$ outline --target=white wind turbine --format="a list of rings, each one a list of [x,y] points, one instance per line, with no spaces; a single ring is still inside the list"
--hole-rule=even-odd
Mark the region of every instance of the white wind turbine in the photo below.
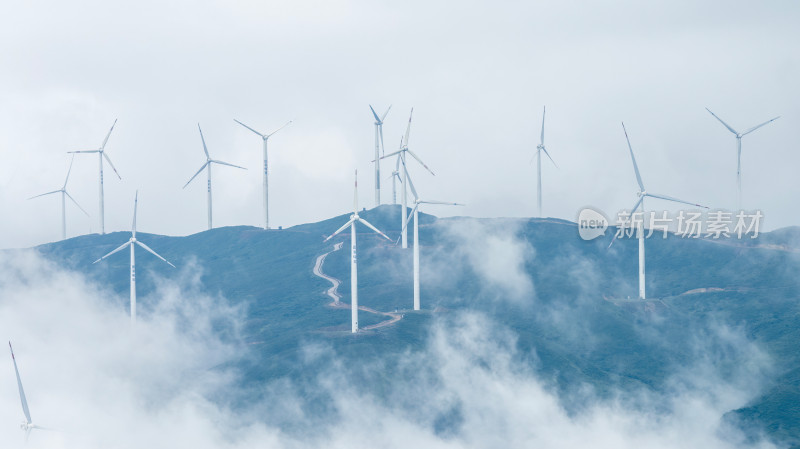
[[[737,144],[737,180],[739,208],[741,208],[741,198],[742,194],[741,189],[741,141],[742,137],[780,118],[780,116],[778,116],[758,125],[748,129],[740,134],[715,114],[707,108],[705,109],[736,136]]]
[[[638,199],[631,210],[631,217],[635,213],[638,208],[642,207],[642,223],[638,224],[637,229],[639,264],[639,299],[646,299],[645,290],[645,256],[644,233],[644,206],[643,202],[645,197],[649,197],[661,199],[703,208],[708,208],[708,207],[698,204],[685,201],[671,197],[647,192],[643,184],[627,133],[623,123],[622,124],[626,139],[628,145],[639,190],[637,193]],[[613,244],[617,236],[616,234],[609,247]]]
[[[399,166],[400,162],[400,155],[398,155],[396,159],[396,167],[392,172],[389,178],[393,179],[392,180],[392,202],[395,206],[397,204],[396,191],[396,182],[398,181],[402,184],[402,180],[400,176]]]
[[[542,166],[541,161],[541,154],[543,150],[544,152],[554,165],[557,167],[557,165],[547,151],[544,145],[544,127],[546,107],[543,111],[543,115],[540,144],[537,147],[536,158],[537,156],[537,176],[538,210],[538,214],[541,219],[542,215],[542,185],[541,170]]]
[[[50,194],[61,193],[62,217],[62,240],[66,239],[66,225],[65,200],[67,196],[88,218],[89,215],[77,202],[66,190],[66,188],[71,170],[72,165],[74,161],[74,155],[73,155],[68,171],[65,181],[61,189],[54,191],[45,193],[29,198],[29,200],[32,199]]]
[[[11,342],[9,340],[9,346],[10,348],[15,371],[20,399],[25,420],[20,426],[21,429],[25,431],[25,441],[27,442],[31,431],[34,429],[41,430],[54,430],[33,424],[28,405],[22,384]]]
[[[135,245],[138,245],[158,258],[175,268],[175,266],[136,238],[136,220],[138,200],[138,190],[135,197],[134,210],[132,228],[132,235],[128,242],[125,243],[99,259],[92,263],[95,264],[124,249],[130,246],[130,300],[131,322],[135,325],[136,319],[136,287],[135,264]]]
[[[435,204],[442,205],[463,206],[463,204],[448,202],[421,200],[418,196],[410,177],[407,177],[411,191],[415,199],[412,213],[405,222],[403,227],[404,231],[412,217],[414,221],[413,228],[414,249],[413,252],[413,264],[414,286],[413,290],[414,294],[413,301],[414,310],[420,310],[420,252],[418,222],[418,212],[420,204]]]
[[[435,175],[413,151],[409,150],[408,145],[412,118],[413,116],[413,108],[412,108],[406,132],[403,139],[401,141],[401,145],[398,151],[383,156],[379,159],[387,158],[398,154],[403,167],[403,176],[402,181],[403,185],[401,199],[402,197],[401,229],[403,228],[401,232],[402,248],[407,248],[407,231],[404,227],[407,217],[407,191],[406,187],[408,176],[406,164],[406,153],[410,154],[415,159],[428,171],[433,175]]]
[[[261,137],[263,142],[263,189],[264,193],[263,198],[264,215],[265,219],[264,230],[269,229],[268,195],[268,139],[273,135],[293,122],[291,120],[271,133],[267,134],[263,134],[235,119],[234,121]]]
[[[225,165],[246,170],[246,168],[218,160],[211,159],[208,151],[206,145],[200,126],[198,122],[198,127],[200,134],[204,152],[206,156],[207,160],[193,176],[189,180],[183,187],[185,189],[198,174],[203,171],[203,169],[207,168],[207,174],[208,178],[207,183],[207,193],[208,215],[208,230],[212,229],[212,198],[211,175],[211,164],[216,163],[221,165]]]
[[[391,239],[363,218],[361,218],[358,214],[357,170],[356,175],[354,195],[354,212],[349,221],[323,241],[327,241],[337,235],[349,226],[351,231],[351,332],[355,334],[358,330],[358,292],[357,269],[356,223],[360,222],[391,242]]]
[[[371,111],[375,119],[374,126],[375,124],[375,160],[373,161],[375,165],[375,206],[377,207],[381,204],[380,195],[380,163],[381,149],[385,150],[384,145],[382,127],[386,116],[391,108],[391,104],[380,118],[371,105],[369,105]]]
[[[101,234],[105,234],[104,221],[104,188],[103,165],[103,159],[106,160],[121,181],[121,177],[114,166],[110,159],[105,152],[105,147],[117,121],[116,118],[113,124],[99,149],[95,150],[86,150],[72,151],[67,153],[99,153],[99,211],[101,230]]]

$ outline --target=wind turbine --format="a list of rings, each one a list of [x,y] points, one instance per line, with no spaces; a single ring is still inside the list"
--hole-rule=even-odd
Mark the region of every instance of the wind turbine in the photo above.
[[[185,189],[198,174],[203,171],[203,169],[208,168],[207,173],[208,178],[207,185],[208,220],[208,230],[212,229],[212,199],[211,176],[211,164],[216,163],[221,165],[225,165],[246,170],[246,168],[218,160],[211,159],[208,151],[206,145],[200,126],[198,122],[198,127],[203,147],[207,160],[193,176],[189,180],[183,187]],[[266,148],[266,139],[265,141],[265,150]]]
[[[263,142],[263,160],[264,158],[263,185],[264,194],[263,201],[265,221],[264,230],[269,229],[268,197],[268,139],[273,135],[293,122],[291,120],[271,133],[267,134],[263,134],[235,119],[234,121],[261,137]]]
[[[21,429],[25,431],[25,441],[27,442],[31,431],[34,429],[43,430],[53,430],[48,428],[43,427],[33,424],[22,384],[11,342],[9,340],[9,345],[11,352],[12,360],[14,365],[20,399],[25,420],[20,426]]]
[[[541,219],[542,216],[542,190],[541,167],[541,154],[543,150],[544,152],[554,165],[557,167],[557,165],[547,151],[544,145],[544,127],[546,107],[543,110],[543,118],[542,123],[541,138],[540,143],[537,147],[537,151],[536,155],[537,159],[537,174],[538,210],[538,214]]]
[[[703,208],[708,208],[708,207],[698,204],[685,201],[664,195],[649,193],[644,186],[642,180],[626,130],[623,123],[622,125],[628,145],[639,190],[637,192],[638,199],[631,210],[632,216],[641,205],[644,216],[644,206],[643,202],[645,197],[656,198]],[[645,260],[644,229],[644,222],[638,226],[637,232],[639,263],[639,299],[646,299],[645,290]],[[616,236],[610,245],[614,243]]]
[[[105,234],[104,225],[104,190],[103,185],[104,181],[103,172],[103,159],[106,160],[121,181],[121,177],[114,166],[104,149],[117,121],[116,118],[113,124],[99,149],[95,150],[86,150],[72,151],[67,153],[99,153],[99,210],[101,230],[101,234]]]
[[[391,104],[383,115],[379,117],[372,106],[369,105],[371,111],[375,119],[375,160],[373,161],[375,165],[375,207],[379,206],[381,202],[380,197],[380,158],[381,154],[380,149],[385,149],[384,147],[382,127],[386,116],[391,108]]]
[[[337,235],[349,226],[351,231],[351,332],[355,334],[358,330],[358,301],[357,260],[356,231],[356,223],[360,222],[391,242],[391,239],[363,218],[358,215],[357,169],[355,173],[354,208],[354,212],[349,221],[335,232],[323,241],[327,241]]]
[[[124,249],[130,246],[130,299],[131,321],[134,325],[136,321],[136,288],[135,265],[135,245],[138,245],[158,258],[174,268],[175,266],[136,238],[136,220],[138,200],[138,189],[135,198],[134,210],[132,228],[132,235],[128,242],[125,243],[99,259],[92,263],[95,264]]]
[[[401,229],[402,248],[407,248],[407,229],[404,228],[405,223],[407,219],[407,191],[406,186],[408,177],[408,173],[406,165],[406,153],[410,154],[415,159],[428,171],[435,176],[435,175],[413,151],[409,150],[408,145],[412,118],[413,116],[413,109],[412,107],[408,123],[406,132],[403,139],[401,141],[401,145],[399,150],[390,154],[382,156],[380,159],[387,158],[398,154],[403,167],[403,176],[402,180],[403,186],[401,198],[402,198]]]
[[[420,204],[435,204],[442,205],[463,206],[463,204],[449,202],[422,200],[419,198],[410,177],[408,177],[409,186],[415,198],[414,202],[415,206],[412,210],[412,216],[411,214],[403,225],[404,231],[413,215],[414,222],[413,229],[414,246],[413,257],[414,293],[413,302],[414,310],[420,310],[420,250],[418,224],[418,212]]]
[[[29,200],[32,199],[50,194],[61,193],[62,213],[62,240],[66,239],[66,225],[65,202],[67,196],[88,218],[89,215],[77,202],[66,190],[66,187],[74,160],[74,154],[73,154],[65,181],[61,189],[54,191],[45,193],[29,198]]]
[[[741,141],[742,137],[780,118],[780,115],[758,125],[748,129],[740,134],[710,110],[707,107],[706,110],[728,129],[731,132],[736,136],[737,144],[737,180],[738,194],[739,208],[741,208],[741,199],[742,195],[741,188]]]

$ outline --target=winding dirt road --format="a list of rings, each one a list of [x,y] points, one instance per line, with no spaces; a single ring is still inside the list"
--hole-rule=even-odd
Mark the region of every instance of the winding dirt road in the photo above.
[[[330,282],[332,285],[325,293],[334,300],[327,306],[340,309],[350,309],[351,305],[340,301],[342,295],[338,292],[338,288],[341,283],[339,279],[326,275],[322,270],[325,259],[331,252],[340,250],[343,246],[343,241],[335,244],[333,250],[317,257],[313,270],[313,274]],[[374,309],[359,305],[358,309],[365,312],[389,317],[389,319],[373,325],[362,327],[361,330],[368,330],[375,329],[391,325],[399,321],[403,316],[402,314],[389,312],[381,312]]]

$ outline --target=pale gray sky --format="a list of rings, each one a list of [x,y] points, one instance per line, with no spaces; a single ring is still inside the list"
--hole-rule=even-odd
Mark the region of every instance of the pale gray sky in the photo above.
[[[261,224],[261,139],[234,123],[233,118],[267,131],[295,118],[295,123],[270,140],[271,224],[287,226],[327,218],[352,208],[352,169],[359,168],[362,206],[372,207],[373,121],[367,104],[383,109],[393,104],[384,128],[388,153],[396,148],[412,106],[415,110],[410,146],[436,173],[435,178],[413,165],[414,182],[423,197],[467,203],[466,208],[428,208],[431,214],[484,216],[532,216],[535,212],[535,165],[530,163],[537,142],[543,104],[548,106],[546,145],[560,167],[544,166],[544,214],[574,220],[580,207],[592,205],[608,212],[631,207],[637,190],[620,123],[624,119],[648,190],[719,207],[736,207],[735,138],[703,109],[708,106],[734,127],[745,129],[780,114],[783,118],[743,139],[744,206],[763,209],[767,229],[799,224],[794,200],[800,193],[799,164],[800,76],[800,5],[792,1],[719,1],[376,2],[314,1],[137,2],[133,3],[29,1],[4,4],[0,22],[0,247],[30,246],[60,238],[60,200],[55,196],[27,201],[30,196],[60,188],[70,160],[65,151],[98,147],[115,117],[120,119],[106,149],[124,179],[119,181],[106,169],[106,231],[129,230],[134,190],[140,189],[140,231],[181,236],[206,229],[205,179],[180,189],[205,160],[195,123],[201,122],[212,157],[248,167],[248,172],[222,167],[214,170],[215,226]],[[92,216],[91,220],[68,206],[68,236],[98,230],[97,160],[95,155],[77,157],[68,189]],[[383,199],[390,202],[390,183],[385,181]],[[666,207],[652,200],[650,208]]]

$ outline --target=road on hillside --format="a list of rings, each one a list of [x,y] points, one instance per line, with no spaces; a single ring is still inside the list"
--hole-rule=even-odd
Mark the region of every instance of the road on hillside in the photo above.
[[[338,288],[341,283],[339,279],[326,275],[322,270],[323,265],[326,258],[331,252],[340,250],[343,246],[343,241],[335,244],[333,250],[317,257],[313,270],[313,274],[330,282],[332,285],[325,293],[334,300],[329,306],[335,308],[350,309],[351,305],[340,301],[342,295],[338,292]],[[402,314],[387,312],[381,312],[374,309],[359,305],[358,309],[365,312],[389,317],[389,319],[373,325],[363,327],[362,330],[369,330],[384,327],[395,323],[402,319]]]

